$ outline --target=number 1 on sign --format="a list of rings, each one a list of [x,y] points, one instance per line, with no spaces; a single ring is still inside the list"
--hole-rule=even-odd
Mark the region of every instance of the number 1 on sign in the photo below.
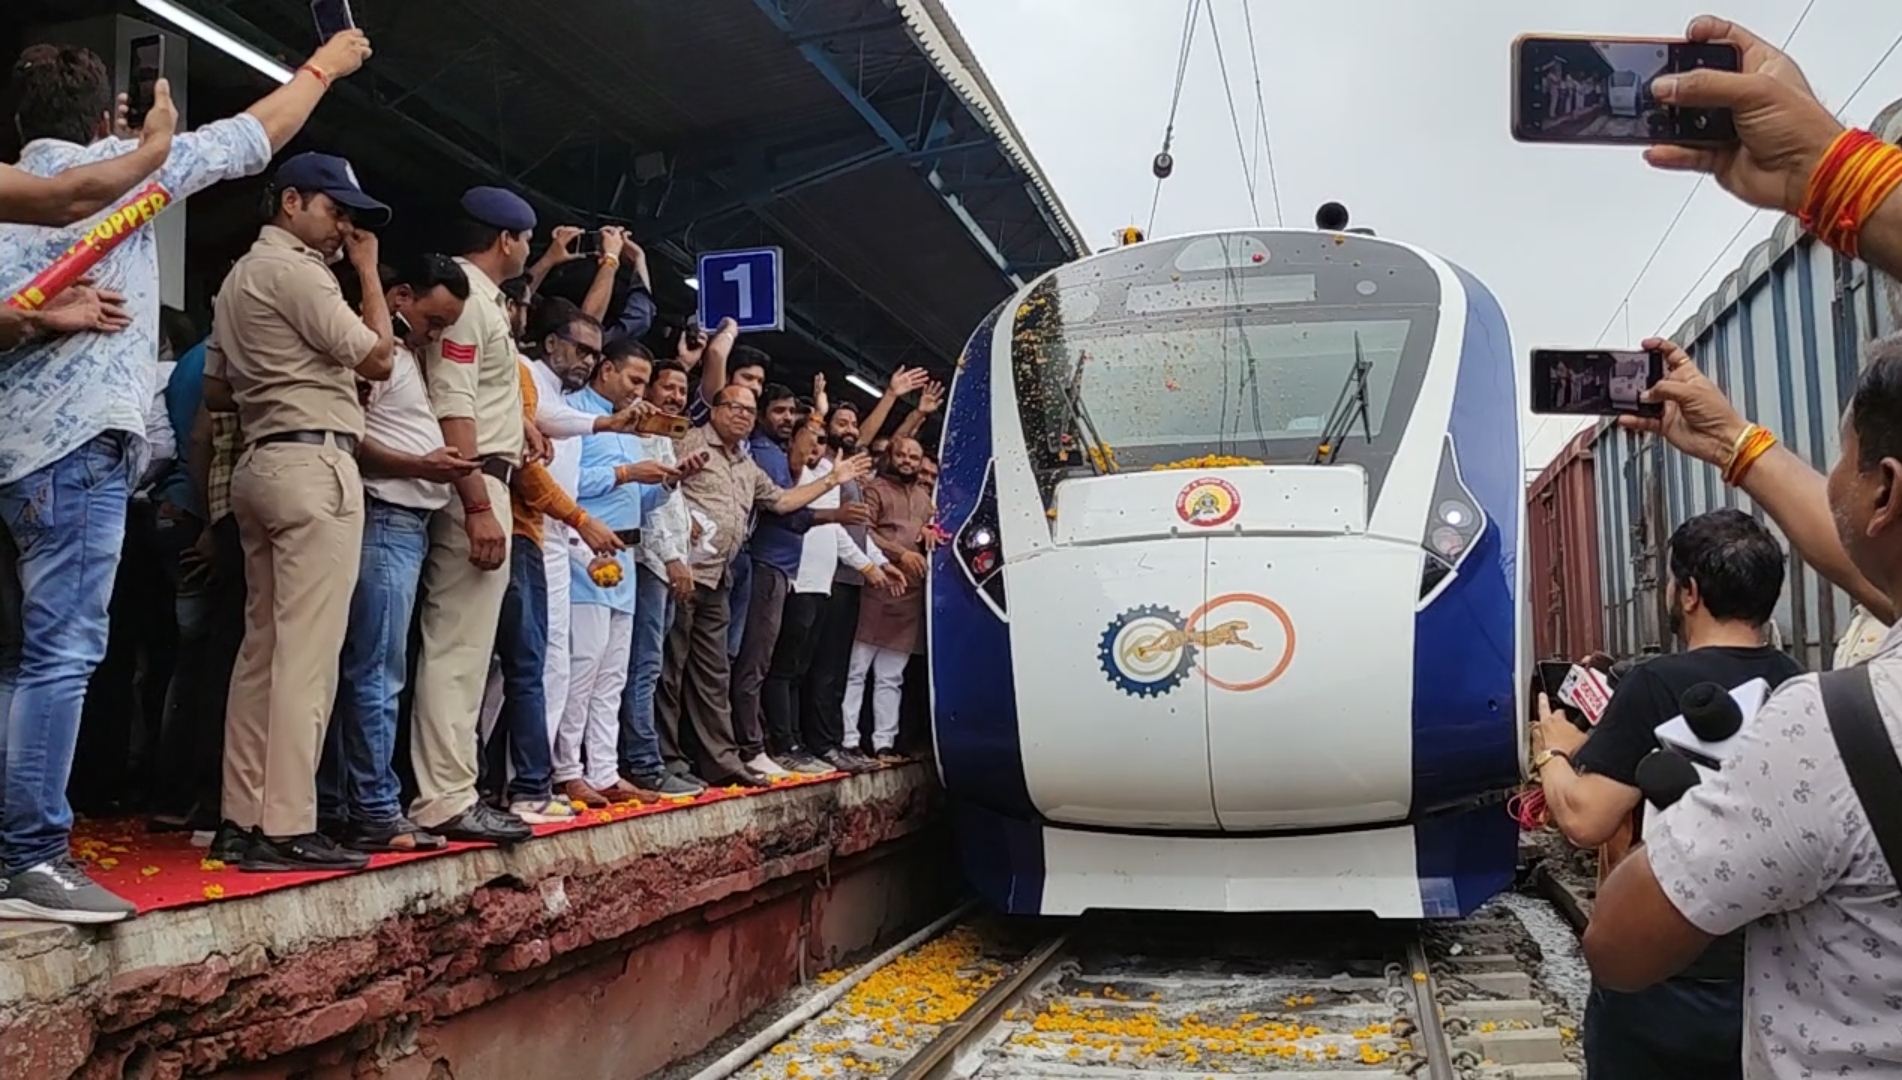
[[[751,267],[749,263],[742,262],[725,272],[722,276],[723,281],[734,283],[738,291],[738,319],[743,322],[753,319],[753,311],[751,277]]]

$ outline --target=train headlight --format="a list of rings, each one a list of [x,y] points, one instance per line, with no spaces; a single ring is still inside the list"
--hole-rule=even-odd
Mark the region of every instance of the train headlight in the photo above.
[[[1461,477],[1451,441],[1449,437],[1443,441],[1441,458],[1423,543],[1425,549],[1420,590],[1421,605],[1428,603],[1456,577],[1461,564],[1483,533],[1487,518]]]
[[[995,465],[987,465],[983,486],[972,512],[956,533],[952,544],[955,561],[989,607],[1001,618],[1007,619],[1008,604],[1002,572],[1003,565],[995,490]]]

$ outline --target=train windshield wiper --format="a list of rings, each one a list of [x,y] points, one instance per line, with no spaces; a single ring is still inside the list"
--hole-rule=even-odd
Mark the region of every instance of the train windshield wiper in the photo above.
[[[1373,364],[1364,358],[1361,342],[1357,330],[1354,335],[1355,360],[1311,459],[1311,464],[1330,464],[1337,454],[1341,443],[1352,431],[1355,421],[1359,420],[1368,443],[1373,443],[1367,378]]]
[[[1065,407],[1061,431],[1066,435],[1073,433],[1078,439],[1093,470],[1099,475],[1117,472],[1114,461],[1100,439],[1082,398],[1081,388],[1084,366],[1088,358],[1087,351],[1079,350],[1076,363],[1068,380],[1058,385]]]

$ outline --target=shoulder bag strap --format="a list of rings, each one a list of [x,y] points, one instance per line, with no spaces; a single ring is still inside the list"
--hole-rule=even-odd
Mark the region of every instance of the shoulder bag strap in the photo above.
[[[1902,880],[1902,765],[1876,702],[1867,665],[1859,665],[1822,674],[1819,679],[1827,720],[1850,781],[1892,873]]]

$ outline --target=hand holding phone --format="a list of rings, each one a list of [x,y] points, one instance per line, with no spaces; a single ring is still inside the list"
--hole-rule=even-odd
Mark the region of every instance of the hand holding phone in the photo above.
[[[1668,144],[1717,147],[1738,141],[1734,118],[1729,110],[1680,107],[1660,102],[1651,89],[1657,77],[1706,69],[1738,73],[1742,68],[1741,51],[1730,42],[1524,34],[1513,43],[1513,138],[1525,142],[1619,145]]]
[[[634,425],[636,433],[642,435],[658,435],[673,439],[683,438],[690,430],[691,422],[687,416],[654,412],[638,418]]]
[[[1553,415],[1662,417],[1663,403],[1644,402],[1640,397],[1664,377],[1664,361],[1661,351],[1624,351],[1535,349],[1531,355],[1531,409],[1534,414]]]
[[[156,103],[157,83],[164,75],[165,39],[162,34],[153,34],[134,39],[129,46],[129,72],[123,126],[133,132],[139,131]]]
[[[580,232],[573,240],[568,249],[571,254],[577,257],[596,257],[602,253],[602,232],[597,229]]]
[[[325,44],[339,33],[356,28],[352,11],[348,0],[312,0],[311,9],[319,44]]]

